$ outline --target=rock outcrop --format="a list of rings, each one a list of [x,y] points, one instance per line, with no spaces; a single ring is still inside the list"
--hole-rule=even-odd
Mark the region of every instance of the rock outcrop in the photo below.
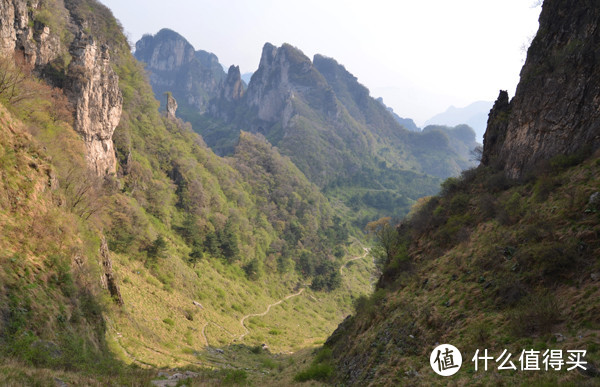
[[[575,153],[586,148],[592,150],[600,147],[600,74],[599,70],[600,30],[597,25],[600,18],[600,8],[588,1],[562,0],[549,0],[544,3],[540,17],[540,28],[528,51],[527,60],[521,72],[521,79],[514,98],[507,105],[507,98],[502,92],[492,112],[485,139],[483,160],[485,165],[494,164],[505,170],[506,175],[512,178],[520,178],[542,161],[558,155]]]
[[[221,97],[228,101],[233,101],[241,99],[244,93],[244,85],[242,81],[239,66],[231,65],[228,71],[227,77],[224,83],[221,93]]]
[[[101,237],[100,257],[104,273],[102,274],[101,281],[103,288],[107,289],[116,303],[121,306],[124,305],[124,302],[113,270],[112,263],[110,256],[110,252],[106,240],[104,236]]]
[[[222,120],[229,123],[235,116],[236,109],[240,100],[244,97],[245,89],[241,76],[239,66],[231,65],[228,71],[227,77],[223,83],[218,97],[214,98],[210,101],[209,112],[211,116]]]
[[[25,63],[39,71],[40,70],[59,55],[61,51],[61,46],[60,37],[57,31],[52,31],[51,28],[40,21],[34,19],[34,13],[40,10],[45,3],[38,1],[15,0],[9,1],[0,1],[0,56],[8,56],[18,53],[22,54]],[[53,16],[58,19],[63,16],[59,14]]]
[[[258,70],[254,74],[246,94],[247,105],[257,109],[257,117],[261,120],[268,122],[273,122],[277,121],[282,117],[281,112],[286,110],[286,114],[283,115],[283,127],[287,126],[292,113],[292,107],[290,101],[292,97],[292,87],[289,81],[289,70],[290,64],[287,60],[286,55],[286,50],[283,46],[281,50],[269,43],[266,43],[263,48]],[[309,60],[305,67],[310,68]]]
[[[108,47],[104,46],[98,47],[92,38],[83,33],[84,28],[70,18],[69,11],[58,3],[39,1],[11,0],[13,1],[0,1],[0,55],[7,56],[16,54],[22,57],[25,63],[43,76],[47,67],[52,67],[54,61],[65,55],[67,48],[61,44],[61,35],[79,35],[70,43],[69,52],[72,58],[67,71],[66,80],[59,81],[75,110],[75,128],[83,137],[86,148],[86,158],[89,166],[99,177],[116,172],[116,159],[112,139],[113,133],[120,120],[122,105],[122,97],[118,85],[118,77],[111,68]]]
[[[222,84],[226,76],[223,68],[214,54],[201,50],[197,51],[185,38],[170,29],[163,29],[155,35],[146,35],[136,43],[135,57],[139,60],[145,62],[150,82],[156,95],[160,100],[165,92],[170,91],[182,107],[187,107],[202,113],[208,110],[208,104],[211,99],[219,96]]]
[[[509,121],[510,111],[510,104],[507,91],[502,90],[489,113],[487,127],[484,137],[484,147],[481,162],[485,165],[490,165],[494,162],[499,162],[499,151],[505,139]]]
[[[258,70],[254,73],[246,94],[246,105],[256,110],[258,119],[268,123],[280,122],[283,128],[287,128],[295,112],[293,100],[300,97],[313,109],[332,119],[339,118],[341,108],[333,91],[325,79],[313,65],[310,59],[298,49],[288,44],[284,44],[278,48],[267,42],[263,48]]]
[[[166,94],[167,98],[166,109],[166,115],[168,119],[175,120],[176,118],[176,113],[178,106],[176,99],[172,96],[172,93],[167,92]]]
[[[111,67],[108,47],[104,45],[99,48],[93,39],[82,34],[72,45],[71,54],[73,58],[69,66],[66,92],[75,107],[75,129],[83,137],[86,148],[86,159],[90,168],[99,176],[116,173],[116,159],[112,136],[120,120],[123,100],[118,84],[118,77]]]

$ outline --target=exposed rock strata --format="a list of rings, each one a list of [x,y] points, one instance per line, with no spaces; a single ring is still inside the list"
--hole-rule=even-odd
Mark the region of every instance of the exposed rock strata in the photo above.
[[[72,46],[71,54],[73,58],[68,71],[69,77],[66,91],[75,107],[75,128],[83,137],[86,147],[86,159],[91,169],[99,176],[116,173],[116,159],[112,136],[121,118],[123,100],[118,84],[118,77],[110,66],[110,57],[107,45],[99,47],[90,37],[80,36]]]
[[[507,112],[505,133],[499,138],[498,118],[491,120],[493,125],[487,129],[493,133],[486,134],[483,159],[485,164],[494,163],[504,169],[508,177],[520,178],[540,162],[562,154],[570,154],[587,148],[596,149],[600,147],[600,74],[599,70],[600,30],[597,25],[600,18],[600,7],[594,6],[587,1],[562,0],[545,1],[540,17],[540,28],[529,49],[526,62],[521,72],[521,79],[514,97],[507,108],[502,94],[503,111]]]
[[[13,1],[5,0],[0,1],[0,56],[8,56],[18,53],[22,54],[26,64],[40,70],[60,54],[60,38],[56,31],[52,31],[49,26],[43,24],[33,18],[33,14],[40,8],[41,3],[38,1],[12,0]]]

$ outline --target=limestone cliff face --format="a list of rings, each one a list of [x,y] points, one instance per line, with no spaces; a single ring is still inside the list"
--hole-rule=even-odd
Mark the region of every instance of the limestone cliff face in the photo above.
[[[279,50],[274,46],[267,42],[263,48],[258,70],[254,74],[250,83],[246,94],[248,106],[258,109],[258,118],[268,122],[276,122],[280,117],[280,113],[284,110],[290,111],[283,120],[287,124],[291,115],[292,108],[290,101],[292,94],[292,87],[289,81],[289,62],[287,62],[285,50]]]
[[[489,114],[487,126],[487,129],[484,135],[484,149],[481,162],[485,165],[490,165],[499,162],[499,152],[505,139],[509,121],[510,111],[510,104],[507,91],[501,91]]]
[[[40,70],[59,55],[61,48],[61,44],[58,31],[52,31],[49,26],[44,25],[42,22],[35,20],[34,14],[42,8],[43,4],[41,1],[11,0],[2,0],[0,3],[0,55],[5,56],[13,55],[16,52],[22,54],[24,59],[27,64]],[[58,19],[62,15],[56,15]]]
[[[312,64],[311,60],[296,48],[288,44],[278,48],[267,42],[263,48],[259,68],[253,75],[246,94],[246,102],[249,107],[257,109],[258,119],[271,123],[281,120],[282,126],[287,127],[291,118],[294,114],[293,99],[300,93],[313,109],[314,108],[334,117],[339,114],[339,108],[335,94],[323,77]]]
[[[218,118],[226,122],[230,122],[235,116],[237,106],[244,96],[245,92],[244,84],[241,78],[239,66],[235,66],[231,65],[228,71],[227,77],[223,83],[218,97],[214,98],[210,101],[208,110],[211,116]]]
[[[600,147],[600,30],[597,25],[600,18],[600,8],[595,1],[557,0],[546,0],[540,16],[540,28],[529,50],[526,62],[521,72],[521,79],[514,98],[508,103],[506,95],[501,94],[491,115],[484,143],[483,164],[495,164],[504,169],[508,177],[519,178],[541,161],[562,154],[569,154],[587,147],[594,149]]]
[[[231,65],[228,71],[227,77],[224,83],[221,93],[221,97],[228,101],[232,101],[241,99],[244,93],[244,86],[241,77],[239,66],[235,66]]]
[[[110,58],[107,46],[98,47],[93,39],[83,35],[75,40],[71,49],[72,61],[69,67],[66,91],[75,108],[75,128],[83,137],[86,147],[86,158],[91,169],[101,176],[116,173],[116,159],[112,137],[121,117],[123,100],[118,84],[118,77],[110,67]]]
[[[176,118],[176,113],[178,106],[176,99],[173,97],[171,93],[167,93],[166,114],[167,118],[173,120],[177,119]]]
[[[207,110],[209,101],[219,95],[225,76],[223,69],[215,55],[201,50],[197,51],[185,38],[173,31],[164,28],[155,35],[146,35],[136,43],[135,55],[137,59],[146,63],[150,81],[156,96],[160,100],[165,92],[170,91],[180,104],[203,113]]]
[[[5,56],[18,55],[39,74],[43,75],[47,66],[62,55],[66,55],[67,45],[71,59],[64,82],[60,83],[75,109],[75,129],[82,135],[86,148],[86,157],[89,167],[100,176],[116,172],[116,160],[112,139],[112,135],[120,120],[122,105],[122,97],[118,85],[118,77],[111,68],[108,46],[99,47],[92,38],[83,34],[84,27],[74,20],[62,2],[11,0],[0,0],[0,55]],[[65,43],[61,41],[61,36],[74,36],[78,37]]]

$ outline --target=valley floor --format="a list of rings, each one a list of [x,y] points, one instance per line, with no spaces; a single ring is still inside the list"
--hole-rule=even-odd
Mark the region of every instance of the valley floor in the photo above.
[[[178,272],[178,261],[172,260],[173,274],[170,282],[161,283],[142,265],[116,254],[113,265],[121,280],[121,290],[125,303],[124,307],[114,306],[107,317],[107,338],[112,352],[131,369],[131,373],[119,377],[131,384],[167,386],[177,384],[187,371],[192,377],[185,383],[207,385],[225,382],[260,385],[292,385],[294,376],[309,365],[315,351],[347,315],[351,313],[353,300],[362,294],[370,294],[375,271],[373,261],[369,257],[369,250],[355,241],[351,248],[355,255],[345,259],[340,269],[343,281],[342,286],[333,292],[316,292],[294,278],[263,278],[260,283],[240,282],[237,273],[232,272],[230,267],[201,262],[195,270],[199,278],[187,283],[200,282],[199,288],[190,293],[190,288],[185,286],[185,270]],[[94,385],[93,378],[47,370],[37,371],[14,365],[0,366],[0,371],[8,381],[42,380],[55,379],[71,385]],[[115,380],[107,383],[120,383]]]

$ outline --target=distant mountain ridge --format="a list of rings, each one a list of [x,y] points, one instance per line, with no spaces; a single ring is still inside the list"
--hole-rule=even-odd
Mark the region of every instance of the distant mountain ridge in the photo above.
[[[384,102],[382,97],[378,97],[377,101],[384,105],[386,108],[392,115],[400,125],[411,131],[418,132],[420,131],[420,129],[411,118],[403,118],[398,115],[394,112],[393,108],[387,106]]]
[[[191,108],[204,113],[207,108],[209,100],[218,96],[222,82],[226,79],[226,74],[216,55],[202,50],[196,50],[184,37],[169,29],[162,29],[155,35],[145,35],[136,43],[135,58],[147,64],[146,69],[158,100],[163,101],[162,94],[169,91],[174,92],[181,109]]]
[[[285,155],[289,157],[310,180],[325,190],[335,191],[342,187],[366,190],[381,189],[400,194],[404,201],[399,214],[406,213],[411,203],[419,197],[436,192],[440,179],[455,175],[474,164],[464,154],[462,145],[457,147],[443,131],[415,132],[416,125],[410,120],[404,125],[383,103],[370,96],[370,92],[342,65],[332,58],[317,54],[312,60],[295,47],[285,43],[279,48],[267,42],[263,48],[259,65],[245,90],[239,68],[232,66],[225,77],[213,77],[214,82],[220,82],[218,88],[198,92],[198,96],[189,96],[192,91],[172,82],[172,94],[185,105],[178,113],[184,120],[191,122],[195,130],[201,134],[208,145],[221,155],[231,154],[242,130],[262,134]],[[181,56],[178,47],[187,42],[182,37],[163,30],[153,37],[145,36],[146,42],[138,42],[136,56],[143,61],[150,60],[147,66],[156,95],[164,93],[167,82],[159,77],[166,75],[167,80],[185,78],[194,73],[189,66],[179,66],[167,75],[155,65]],[[186,104],[186,99],[194,101],[205,97],[209,100],[199,109],[194,110],[192,104]],[[193,47],[185,45],[188,52],[194,52]],[[201,72],[201,62],[194,65]]]
[[[430,125],[443,125],[454,126],[462,124],[468,125],[474,129],[479,143],[483,144],[483,137],[486,127],[489,113],[494,102],[488,101],[478,101],[472,103],[465,107],[459,108],[451,105],[445,112],[437,114],[425,122],[425,126]]]

